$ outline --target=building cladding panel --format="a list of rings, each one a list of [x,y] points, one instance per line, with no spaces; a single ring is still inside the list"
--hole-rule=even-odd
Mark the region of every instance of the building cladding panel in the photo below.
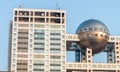
[[[11,24],[10,25],[9,44],[9,71],[18,72],[66,72],[65,64],[66,60],[66,42],[65,38],[66,30],[66,11],[62,10],[55,10],[33,9],[29,9],[15,8],[13,12],[13,20]]]

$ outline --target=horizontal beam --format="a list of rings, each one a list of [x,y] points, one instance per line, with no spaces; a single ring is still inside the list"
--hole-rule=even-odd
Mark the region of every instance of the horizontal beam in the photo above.
[[[66,69],[71,70],[85,70],[89,69],[96,70],[120,70],[120,64],[112,63],[79,63],[73,62],[70,62],[66,63]]]

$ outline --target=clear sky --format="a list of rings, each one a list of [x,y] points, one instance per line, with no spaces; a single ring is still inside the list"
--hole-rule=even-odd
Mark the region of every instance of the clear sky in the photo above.
[[[12,18],[13,9],[17,7],[21,4],[24,4],[24,8],[28,8],[43,9],[56,9],[56,3],[58,3],[58,7],[59,5],[60,9],[62,9],[66,10],[67,14],[67,33],[71,33],[74,34],[76,30],[76,29],[80,23],[88,19],[97,19],[101,21],[106,24],[107,27],[109,28],[111,35],[120,35],[120,0],[1,0],[0,3],[0,70],[7,70],[7,63],[8,55],[7,57],[8,51],[8,37],[9,21],[13,19]],[[94,61],[100,60],[101,58],[102,57],[94,58]],[[70,55],[66,58],[69,59],[71,57]],[[72,52],[71,56],[73,54]],[[70,54],[69,52],[68,54]]]

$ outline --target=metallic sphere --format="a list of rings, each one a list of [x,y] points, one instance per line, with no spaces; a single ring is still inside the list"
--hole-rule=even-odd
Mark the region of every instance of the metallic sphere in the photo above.
[[[106,27],[104,23],[100,22],[99,20],[91,19],[89,20],[87,20],[82,23],[81,22],[81,26],[80,24],[76,32],[79,36],[80,42],[79,40],[79,45],[82,50],[86,50],[86,48],[91,48],[92,49],[92,53],[95,54],[96,54],[104,50],[108,42],[109,32],[108,28]]]

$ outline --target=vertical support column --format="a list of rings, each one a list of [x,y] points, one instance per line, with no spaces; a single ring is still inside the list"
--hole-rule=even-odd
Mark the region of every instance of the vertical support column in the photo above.
[[[86,59],[87,63],[92,63],[92,49],[88,48],[86,48]]]
[[[86,62],[91,65],[90,63],[92,63],[92,49],[90,48],[86,48]],[[87,72],[92,72],[92,71],[91,67],[88,67]]]
[[[120,64],[120,43],[116,42],[114,44],[114,48],[115,58],[115,62],[116,64]],[[120,68],[119,71],[117,68],[116,72],[120,72]]]
[[[107,62],[110,63],[114,63],[114,47],[113,43],[111,43],[107,45],[107,51],[108,49],[107,54]]]
[[[116,64],[120,63],[120,46],[117,41],[116,43],[115,41],[115,49],[114,47],[115,55],[115,63],[118,63]]]
[[[114,59],[113,50],[111,50],[107,52],[107,62],[109,63],[113,63],[114,60],[113,57]]]
[[[81,61],[82,63],[86,63],[86,54],[85,53],[81,53]]]
[[[80,51],[78,50],[76,51],[75,52],[75,58],[76,62],[80,62]]]

